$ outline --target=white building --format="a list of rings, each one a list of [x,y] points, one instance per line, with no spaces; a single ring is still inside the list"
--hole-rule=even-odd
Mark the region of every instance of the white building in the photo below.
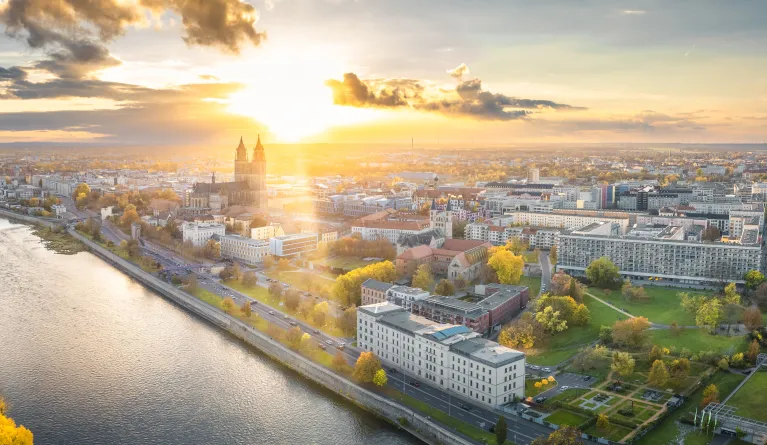
[[[214,235],[223,236],[225,235],[225,225],[213,223],[193,222],[185,222],[182,226],[182,232],[183,242],[191,242],[193,246],[200,247],[204,246]]]
[[[494,408],[524,397],[525,354],[521,352],[504,347],[494,342],[482,338],[465,326],[441,324],[430,321],[423,317],[411,315],[403,308],[387,302],[359,307],[357,321],[358,343],[361,349],[371,351],[384,362],[420,379],[427,380],[442,389]]]
[[[63,218],[63,217],[67,210],[66,211],[66,206],[57,204],[51,205],[51,209],[55,217],[59,218]]]
[[[111,217],[114,215],[113,212],[113,206],[109,206],[100,209],[101,221],[105,220],[109,217]]]
[[[280,257],[294,256],[309,252],[316,251],[318,247],[318,237],[316,233],[305,233],[303,234],[296,234],[274,237],[269,240],[269,249],[271,254]]]
[[[227,235],[218,237],[221,247],[221,257],[236,260],[249,264],[255,264],[263,262],[265,258],[269,255],[269,244],[267,241],[251,239],[237,235]]]
[[[271,224],[264,226],[250,229],[250,237],[255,240],[268,240],[274,237],[284,236],[285,233],[280,224],[272,223]]]
[[[527,179],[527,183],[530,184],[534,184],[539,182],[540,180],[540,170],[537,168],[531,168],[528,170]]]

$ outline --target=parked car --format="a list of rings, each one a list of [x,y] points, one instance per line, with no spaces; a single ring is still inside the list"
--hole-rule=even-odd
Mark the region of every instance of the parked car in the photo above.
[[[318,329],[314,329],[313,332],[315,334],[320,334],[320,331]]]
[[[297,326],[297,323],[296,322],[291,320],[290,323],[290,325],[295,326]]]
[[[283,319],[287,320],[288,318],[289,320],[289,317],[286,313],[284,316],[283,314]]]
[[[461,404],[460,407],[462,409],[466,411],[470,411],[471,409],[471,407],[465,404]]]
[[[275,315],[275,312],[273,311],[269,311],[269,315]]]
[[[416,387],[416,388],[420,387],[420,383],[416,381],[411,381],[408,383],[412,386]]]
[[[326,343],[327,344],[330,346],[333,346],[334,344],[331,340],[327,340]]]
[[[544,403],[547,399],[547,397],[541,396],[538,397],[534,399],[535,402],[541,404],[539,403]]]
[[[571,388],[568,386],[562,386],[561,389],[561,390],[565,391],[563,390],[567,390]]]
[[[546,368],[541,369],[545,372],[551,372],[551,368],[546,367]]]

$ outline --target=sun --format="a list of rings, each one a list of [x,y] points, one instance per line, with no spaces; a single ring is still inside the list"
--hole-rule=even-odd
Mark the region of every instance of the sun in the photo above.
[[[338,76],[344,72],[343,65],[338,59],[334,60],[328,49],[307,49],[287,51],[281,50],[274,54],[258,57],[262,61],[254,68],[253,76],[246,81],[246,87],[229,98],[229,112],[250,117],[268,126],[270,132],[283,142],[297,142],[307,137],[319,134],[333,127],[352,125],[376,119],[382,112],[370,109],[361,109],[334,105],[331,90],[324,85],[327,79]]]

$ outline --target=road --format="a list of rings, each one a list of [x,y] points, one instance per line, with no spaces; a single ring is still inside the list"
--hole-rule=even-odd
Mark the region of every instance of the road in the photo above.
[[[539,257],[539,262],[541,266],[542,271],[541,280],[541,286],[539,294],[540,295],[551,289],[551,267],[549,259],[549,253],[545,251],[541,251]]]

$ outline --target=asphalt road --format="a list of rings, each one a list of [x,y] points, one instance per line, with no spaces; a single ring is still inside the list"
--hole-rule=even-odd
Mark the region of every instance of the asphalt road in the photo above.
[[[539,260],[542,269],[540,294],[542,294],[549,290],[551,286],[551,267],[549,259],[549,253],[545,251],[541,251],[539,256]]]

